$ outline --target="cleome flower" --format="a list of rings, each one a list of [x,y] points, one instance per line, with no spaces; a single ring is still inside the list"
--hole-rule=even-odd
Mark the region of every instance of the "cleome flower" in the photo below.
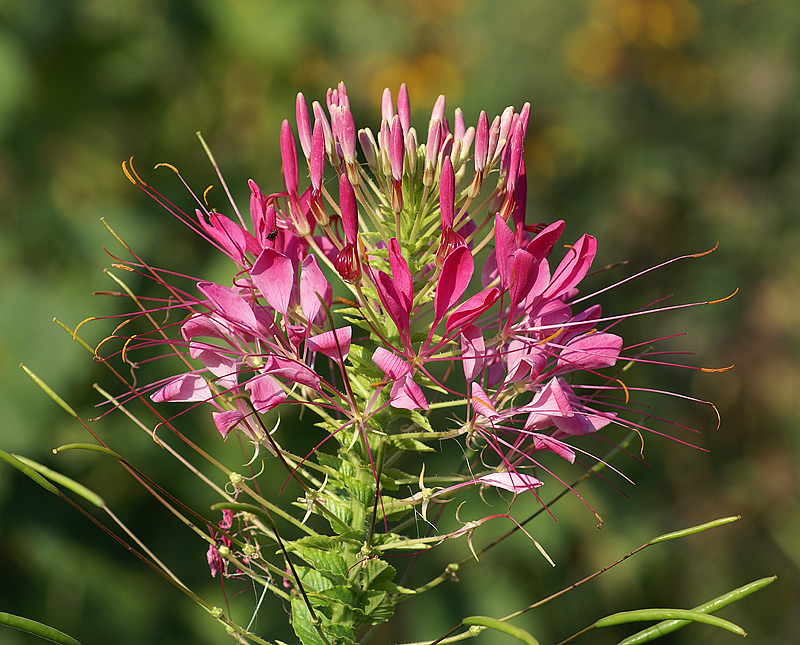
[[[409,97],[404,84],[395,102],[388,88],[382,95],[380,124],[374,129],[356,127],[343,83],[309,108],[302,93],[297,96],[295,127],[286,119],[279,130],[283,174],[267,194],[250,180],[250,223],[246,223],[233,202],[231,218],[200,201],[194,216],[188,216],[146,185],[130,166],[127,175],[232,261],[235,269],[229,286],[198,280],[195,294],[175,291],[168,307],[190,312],[179,325],[183,344],[170,340],[190,369],[151,386],[153,402],[210,403],[216,427],[224,439],[237,429],[256,444],[273,445],[261,416],[281,406],[301,406],[315,411],[329,435],[346,447],[362,440],[369,461],[378,438],[398,432],[390,421],[404,418],[400,432],[423,429],[433,439],[461,436],[480,453],[474,483],[522,494],[538,488],[539,453],[545,450],[573,463],[578,456],[575,438],[615,426],[639,433],[652,429],[648,413],[630,400],[638,390],[619,379],[622,364],[659,361],[640,343],[627,346],[613,328],[627,317],[663,310],[653,306],[628,314],[607,315],[590,299],[612,287],[582,294],[582,285],[594,262],[598,243],[590,234],[559,247],[566,223],[530,224],[526,218],[527,191],[524,150],[530,106],[510,107],[491,119],[483,110],[472,127],[459,108],[448,118],[443,95],[435,102],[423,134],[412,125]],[[447,427],[432,427],[432,409],[453,408],[459,416]],[[132,339],[127,351],[164,342],[152,336]]]

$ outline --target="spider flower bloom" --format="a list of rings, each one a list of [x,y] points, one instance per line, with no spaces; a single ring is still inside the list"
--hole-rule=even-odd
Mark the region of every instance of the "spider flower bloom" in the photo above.
[[[417,141],[407,89],[402,85],[395,104],[390,90],[383,91],[378,135],[355,124],[343,83],[326,95],[327,114],[319,102],[312,103],[313,126],[304,96],[296,97],[297,133],[310,172],[298,172],[295,137],[287,120],[282,123],[279,136],[284,178],[270,181],[276,192],[266,195],[251,181],[252,228],[209,209],[185,221],[235,262],[230,286],[198,281],[199,296],[184,301],[191,314],[182,325],[186,361],[194,368],[159,384],[154,401],[210,402],[222,436],[238,427],[254,441],[264,441],[258,415],[283,405],[302,405],[318,411],[332,434],[351,446],[356,432],[385,431],[378,414],[415,419],[419,425],[436,401],[462,410],[455,426],[436,430],[460,434],[486,448],[486,462],[505,474],[541,466],[536,453],[548,451],[573,462],[576,458],[575,438],[615,425],[638,432],[649,429],[648,414],[629,415],[634,388],[618,379],[622,361],[656,362],[634,343],[627,349],[615,326],[628,315],[606,315],[580,291],[596,255],[597,241],[588,234],[556,251],[565,224],[527,225],[524,150],[530,106],[509,107],[493,118],[481,110],[475,125],[468,125],[459,109],[448,121],[444,96],[438,98],[430,114],[425,144]],[[325,173],[339,184],[338,204],[326,191]],[[482,480],[501,488],[514,476]],[[356,140],[368,164],[356,163]],[[129,351],[155,340],[132,340]]]

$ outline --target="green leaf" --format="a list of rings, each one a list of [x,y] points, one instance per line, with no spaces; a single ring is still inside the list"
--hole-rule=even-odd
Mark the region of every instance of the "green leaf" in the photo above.
[[[346,582],[349,568],[348,561],[340,555],[323,550],[312,548],[307,548],[301,545],[295,544],[291,545],[291,550],[325,577],[337,584],[343,584]]]
[[[327,645],[318,632],[312,623],[311,615],[308,608],[303,600],[297,597],[293,597],[291,602],[292,612],[291,624],[296,635],[300,640],[303,645]]]
[[[80,642],[68,635],[56,629],[35,621],[26,618],[3,612],[0,612],[0,624],[8,626],[37,636],[43,639],[62,645],[81,645]]]
[[[621,612],[603,618],[595,622],[594,627],[605,627],[635,622],[669,620],[685,620],[703,623],[722,628],[742,636],[746,636],[746,632],[739,626],[729,621],[697,611],[689,610],[654,608]]]
[[[383,591],[372,590],[365,593],[366,597],[363,608],[363,613],[365,616],[364,622],[371,624],[377,624],[388,621],[394,614],[395,607],[388,593]]]
[[[392,448],[401,450],[405,450],[419,452],[435,452],[435,449],[428,445],[416,439],[405,436],[401,434],[399,435],[389,435],[387,438],[387,445]]]
[[[775,581],[776,575],[757,580],[716,598],[704,604],[694,608],[693,611],[709,614],[714,612],[763,588]],[[639,632],[621,641],[618,645],[641,645],[673,632],[691,623],[687,620],[666,620]]]
[[[473,616],[462,619],[462,624],[466,626],[479,626],[495,630],[506,634],[528,645],[539,645],[537,640],[526,631],[502,621],[493,618],[482,616]]]

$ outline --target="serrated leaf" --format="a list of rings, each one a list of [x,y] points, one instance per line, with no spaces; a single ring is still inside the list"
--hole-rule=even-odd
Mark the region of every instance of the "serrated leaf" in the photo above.
[[[318,571],[312,568],[300,566],[295,566],[300,582],[307,591],[323,591],[335,585],[331,580],[323,575]]]
[[[377,591],[373,590],[366,593],[366,600],[363,611],[365,615],[365,622],[372,624],[376,624],[384,622],[390,619],[394,613],[394,606],[389,595],[384,591]]]
[[[365,588],[379,588],[384,583],[393,579],[396,574],[396,570],[384,561],[376,558],[373,558],[366,561],[362,567],[361,576],[361,581]]]
[[[302,599],[295,597],[291,601],[292,613],[291,622],[293,630],[303,645],[326,645],[324,641],[312,623],[311,615],[308,608]]]
[[[344,584],[347,578],[348,570],[348,563],[343,556],[319,549],[305,547],[301,545],[293,544],[292,551],[321,574],[331,580],[338,584]]]

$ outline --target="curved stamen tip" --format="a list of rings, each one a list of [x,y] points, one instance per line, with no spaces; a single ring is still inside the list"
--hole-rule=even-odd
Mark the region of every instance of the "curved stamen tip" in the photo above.
[[[700,252],[695,254],[691,254],[686,257],[696,258],[705,256],[712,253],[718,249],[720,243],[718,241],[712,248],[706,251]]]
[[[126,265],[117,263],[112,263],[112,267],[119,269],[124,270],[131,272],[135,272],[136,271],[132,268]]]
[[[141,178],[135,169],[133,163],[133,156],[131,156],[128,161],[122,163],[122,168],[124,173],[129,180],[135,185],[148,186],[146,182]]]
[[[165,162],[160,162],[154,166],[154,169],[157,169],[161,167],[165,167],[171,169],[175,174],[180,176],[180,174],[176,167],[169,163]]]
[[[708,373],[718,373],[727,371],[734,368],[734,364],[725,367],[717,368],[710,368],[700,367],[700,371]]]
[[[739,289],[738,286],[734,291],[734,292],[727,296],[723,298],[715,300],[709,301],[708,300],[707,304],[718,304],[726,301],[732,298],[738,293]]]
[[[72,332],[72,336],[73,340],[77,340],[77,333],[80,327],[87,323],[91,321],[97,320],[97,317],[91,316],[93,317],[90,317],[86,318],[79,323]]]
[[[210,206],[207,197],[208,193],[213,189],[213,185],[209,185],[204,191],[202,197],[205,204],[210,208]]]

